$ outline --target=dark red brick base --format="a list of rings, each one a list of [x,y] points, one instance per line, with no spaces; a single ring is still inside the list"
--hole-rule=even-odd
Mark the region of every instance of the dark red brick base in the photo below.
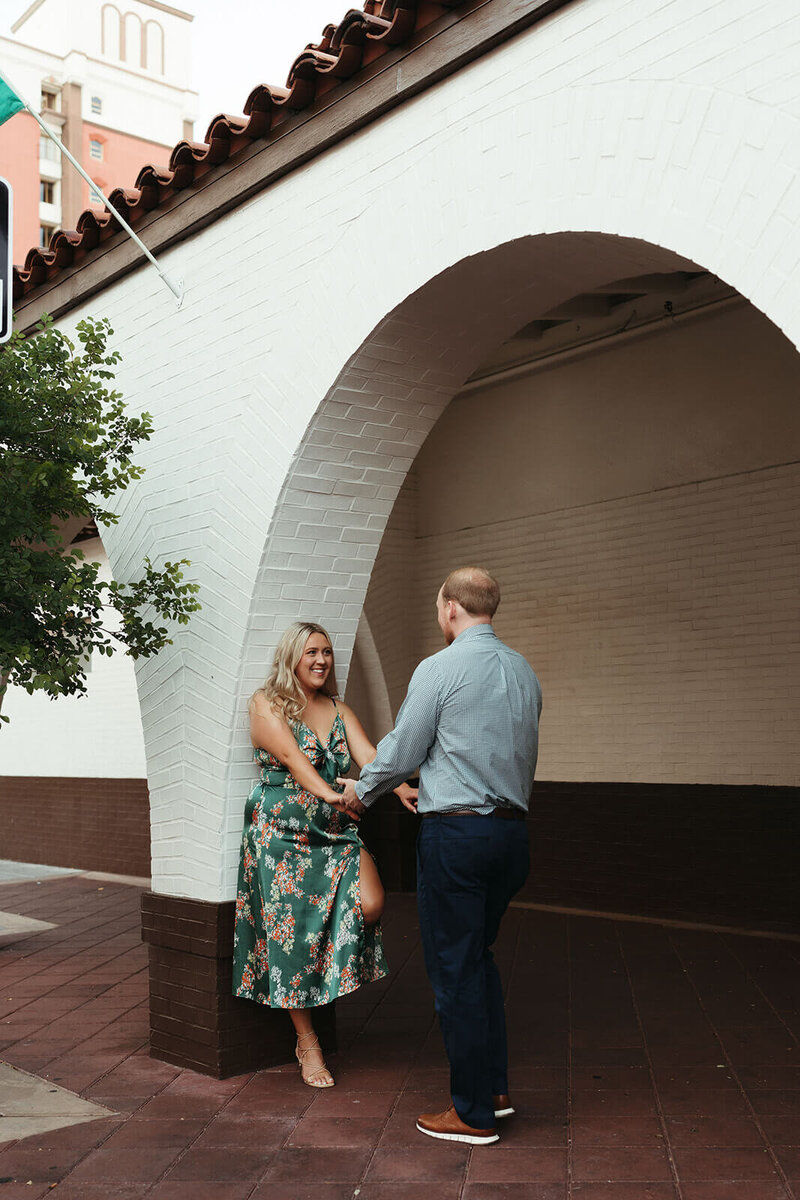
[[[232,996],[232,969],[234,902],[216,903],[172,897],[149,892],[142,896],[142,935],[149,948],[150,976],[150,1044],[152,1057],[220,1078],[292,1061],[295,1041],[289,1014]],[[314,1009],[314,1025],[326,1053],[336,1051],[334,1004]]]
[[[532,807],[533,868],[523,898],[544,903],[788,932],[800,932],[800,890],[797,886],[797,859],[800,842],[800,788],[608,783],[579,784],[542,782],[535,785]]]
[[[150,877],[150,831],[148,787],[145,779],[118,779],[0,776],[0,857],[17,861],[145,877]]]

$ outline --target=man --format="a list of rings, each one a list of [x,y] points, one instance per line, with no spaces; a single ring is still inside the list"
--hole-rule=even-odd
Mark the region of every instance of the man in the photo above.
[[[358,782],[344,780],[343,805],[357,817],[379,796],[419,769],[418,906],[424,954],[451,1070],[451,1106],[444,1113],[420,1115],[416,1128],[432,1137],[475,1144],[496,1142],[495,1119],[513,1113],[508,1095],[506,1030],[501,982],[490,950],[509,902],[525,881],[530,864],[525,819],[536,766],[541,690],[536,675],[523,657],[499,641],[490,624],[500,599],[498,584],[484,568],[464,567],[449,574],[437,596],[437,616],[447,647],[418,665],[393,730],[379,744],[375,759],[363,768]]]

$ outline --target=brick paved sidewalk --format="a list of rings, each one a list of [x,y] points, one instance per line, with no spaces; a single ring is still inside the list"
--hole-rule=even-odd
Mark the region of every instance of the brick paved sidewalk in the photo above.
[[[512,1088],[519,1115],[501,1124],[501,1143],[477,1149],[427,1140],[413,1128],[416,1113],[447,1103],[447,1076],[418,945],[413,896],[389,896],[386,936],[392,975],[338,1004],[342,1051],[333,1062],[338,1087],[319,1093],[303,1086],[294,1067],[271,1070],[220,1082],[152,1060],[147,1055],[147,955],[139,939],[138,889],[71,876],[0,887],[0,909],[58,924],[0,949],[0,1058],[115,1110],[116,1116],[0,1145],[0,1200],[95,1200],[572,1200],[784,1200],[800,1197],[800,943],[513,909],[507,916],[497,956],[509,987],[508,1013],[513,1057]]]

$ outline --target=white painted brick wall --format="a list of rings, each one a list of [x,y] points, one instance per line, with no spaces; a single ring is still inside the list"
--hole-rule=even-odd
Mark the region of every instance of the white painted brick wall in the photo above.
[[[4,700],[3,711],[10,721],[0,731],[0,776],[34,776],[98,778],[142,778],[146,772],[144,746],[133,660],[121,653],[109,657],[92,654],[87,679],[87,694],[83,697],[69,697],[53,702],[41,692],[29,695],[21,688],[10,688]],[[111,579],[111,574],[102,542],[99,538],[83,542],[80,547],[87,561],[100,563],[100,579]],[[106,619],[107,628],[115,628],[114,616],[109,613]]]
[[[148,268],[92,299],[84,311],[111,316],[124,361],[118,380],[131,405],[154,412],[157,433],[141,457],[148,473],[123,499],[120,524],[105,537],[117,578],[135,571],[143,555],[192,558],[205,607],[170,650],[137,670],[153,801],[154,885],[158,890],[214,900],[231,896],[244,795],[252,777],[243,718],[243,700],[263,675],[280,629],[300,614],[329,624],[346,667],[384,516],[370,501],[393,502],[420,443],[474,364],[514,327],[591,283],[672,263],[665,248],[703,265],[749,296],[797,344],[800,339],[797,95],[795,0],[758,6],[689,0],[582,0],[516,38],[324,155],[164,256],[165,267],[188,283],[186,303],[179,313]],[[272,519],[323,528],[300,538],[270,530]],[[219,850],[202,846],[191,835],[196,824],[220,834]],[[615,238],[558,238],[544,236],[583,229]],[[309,509],[309,520],[284,515],[283,506]],[[289,583],[305,593],[303,603],[283,595]],[[347,527],[328,519],[328,513],[352,513]],[[318,578],[328,570],[350,578],[333,584]]]

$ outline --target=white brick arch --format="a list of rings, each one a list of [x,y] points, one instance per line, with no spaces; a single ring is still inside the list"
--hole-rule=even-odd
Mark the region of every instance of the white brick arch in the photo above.
[[[576,89],[571,115],[589,123],[599,155],[570,155],[568,128],[562,141],[553,140],[551,162],[537,164],[548,185],[546,197],[526,192],[533,180],[495,159],[498,170],[471,187],[458,237],[462,249],[471,232],[479,249],[431,279],[377,323],[318,406],[285,479],[259,569],[243,657],[242,698],[257,687],[281,630],[297,616],[326,623],[336,640],[341,683],[345,678],[374,559],[397,492],[427,433],[483,355],[522,325],[572,296],[619,277],[697,266],[713,272],[763,309],[798,345],[800,330],[796,300],[776,252],[791,240],[790,205],[800,193],[790,182],[788,161],[795,122],[778,120],[742,99],[727,98],[727,121],[719,123],[714,98],[686,85],[659,85],[607,84],[591,89]],[[512,230],[525,218],[536,220],[543,230],[487,250],[481,245],[503,225]],[[603,232],[557,232],[541,212],[545,198],[549,216],[583,231],[603,217]],[[538,119],[558,127],[555,98]],[[247,750],[242,732],[231,747],[236,760]],[[761,170],[778,185],[756,192]],[[467,181],[451,176],[452,204]],[[425,216],[402,204],[406,225]],[[754,131],[747,142],[739,141],[743,127]],[[621,131],[619,112],[627,108]]]
[[[800,299],[793,276],[800,252],[796,66],[781,52],[798,17],[788,0],[773,7],[767,39],[755,13],[726,23],[718,6],[700,16],[688,0],[669,5],[644,0],[633,23],[611,0],[584,0],[487,55],[272,188],[175,251],[175,271],[190,279],[211,248],[216,260],[210,309],[226,270],[237,283],[217,341],[200,327],[191,401],[198,412],[214,355],[230,353],[232,335],[247,348],[248,371],[234,379],[243,411],[266,411],[252,381],[257,374],[269,384],[268,402],[286,418],[280,458],[275,458],[275,423],[248,421],[246,455],[224,406],[208,404],[207,446],[219,476],[213,520],[253,497],[230,478],[238,464],[270,460],[258,541],[248,562],[231,563],[228,545],[206,551],[208,569],[228,587],[224,623],[230,674],[220,669],[192,709],[192,736],[203,745],[203,770],[187,776],[162,718],[182,671],[206,686],[200,643],[210,607],[158,665],[141,667],[141,687],[167,699],[143,704],[154,805],[167,798],[182,772],[220,821],[219,874],[209,877],[210,843],[203,856],[187,843],[162,869],[174,823],[154,824],[155,886],[216,899],[231,896],[244,793],[251,777],[242,702],[261,680],[280,631],[297,616],[313,617],[331,627],[344,677],[375,554],[398,488],[428,431],[478,361],[516,328],[574,294],[615,278],[694,264],[717,275],[765,312],[796,345],[800,344]],[[186,346],[201,296],[178,319]],[[123,524],[111,557],[136,550]],[[242,244],[247,239],[251,275],[242,278]],[[709,38],[721,49],[709,57]]]
[[[466,259],[436,278],[383,319],[345,367],[309,423],[278,498],[256,581],[243,660],[243,698],[259,685],[280,633],[294,618],[321,620],[336,639],[340,685],[344,683],[372,565],[399,488],[423,441],[453,395],[487,352],[524,324],[577,294],[617,278],[659,271],[694,268],[694,264],[671,253],[638,241],[599,234],[561,234],[527,238]]]

